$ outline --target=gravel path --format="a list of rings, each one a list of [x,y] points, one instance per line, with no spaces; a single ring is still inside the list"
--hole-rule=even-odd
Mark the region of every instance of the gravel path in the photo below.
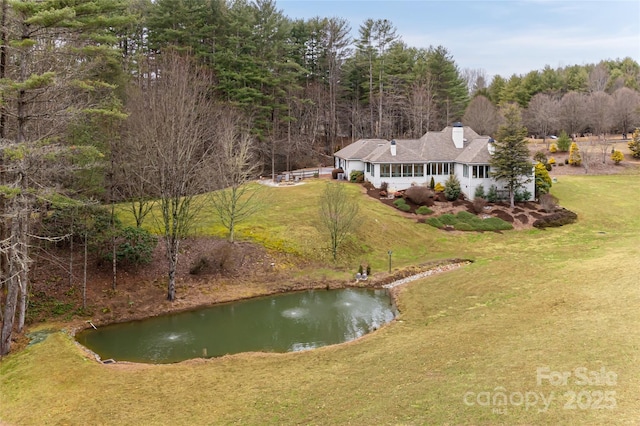
[[[434,275],[440,273],[449,271],[460,267],[468,264],[471,262],[458,262],[460,263],[455,263],[439,266],[417,274],[409,276],[382,286],[383,288],[390,289],[419,279]]]

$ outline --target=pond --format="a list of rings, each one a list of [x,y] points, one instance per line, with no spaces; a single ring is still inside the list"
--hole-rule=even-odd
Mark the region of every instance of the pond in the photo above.
[[[199,357],[213,357],[250,351],[273,352],[286,352],[306,350],[353,340],[377,329],[395,318],[396,311],[387,290],[357,289],[340,289],[297,292],[225,304],[141,320],[84,330],[76,335],[77,341],[97,354],[103,359],[149,363],[171,363]]]

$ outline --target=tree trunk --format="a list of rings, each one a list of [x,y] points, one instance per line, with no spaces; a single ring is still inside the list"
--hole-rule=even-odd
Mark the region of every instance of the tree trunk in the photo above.
[[[0,333],[0,357],[8,354],[10,350],[19,292],[19,285],[18,281],[19,273],[17,269],[17,253],[19,229],[19,222],[18,218],[14,216],[11,223],[11,244],[7,254],[9,266],[8,271],[8,280],[6,281],[7,289],[7,295],[4,308],[4,320],[2,329]],[[16,203],[14,200],[14,209]]]
[[[0,20],[0,29],[1,33],[0,40],[0,79],[4,79],[6,75],[7,41],[7,34],[6,17],[8,10],[8,0],[2,0],[2,8]],[[6,136],[6,111],[4,106],[4,102],[0,102],[0,139],[4,139]]]
[[[13,277],[7,281],[8,291],[5,303],[4,316],[4,320],[0,338],[0,356],[4,356],[10,352],[12,335],[18,295],[19,290],[18,287],[17,278]],[[15,274],[14,268],[12,266],[9,271],[11,275]]]
[[[167,298],[170,302],[175,300],[176,287],[175,286],[175,278],[178,260],[178,255],[179,241],[175,238],[171,238],[167,243],[167,252],[169,264],[168,273],[168,291]]]
[[[88,256],[87,255],[88,237],[88,233],[86,229],[85,228],[84,243],[84,257],[83,284],[83,293],[82,291],[83,302],[82,306],[84,311],[86,308],[86,298],[87,276],[87,260]]]

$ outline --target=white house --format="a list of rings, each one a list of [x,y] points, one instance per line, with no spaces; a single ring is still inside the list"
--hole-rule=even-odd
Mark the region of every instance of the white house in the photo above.
[[[490,159],[493,152],[493,139],[488,136],[480,136],[468,126],[464,126],[460,123],[455,123],[439,132],[428,132],[419,139],[400,139],[388,141],[381,139],[361,139],[334,153],[335,167],[343,169],[346,177],[353,171],[363,171],[366,180],[379,188],[385,181],[391,191],[405,189],[413,185],[428,185],[433,177],[435,182],[443,185],[450,174],[455,174],[459,179],[462,191],[468,199],[473,200],[477,185],[482,185],[486,192],[493,184],[501,191],[506,189],[503,183],[491,177]],[[529,179],[527,183],[523,182],[523,189],[529,192],[533,200],[535,189],[533,166],[531,176],[523,177],[523,181]]]

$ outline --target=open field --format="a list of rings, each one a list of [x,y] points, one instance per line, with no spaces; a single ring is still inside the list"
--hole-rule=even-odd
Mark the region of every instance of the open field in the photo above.
[[[363,195],[359,200],[365,216],[357,238],[351,243],[367,253],[349,256],[343,263],[345,277],[359,261],[371,261],[374,271],[384,269],[387,249],[394,251],[394,268],[454,256],[476,259],[476,263],[454,271],[410,283],[401,290],[398,300],[401,315],[395,322],[355,342],[305,352],[285,354],[243,354],[171,365],[100,365],[88,358],[66,333],[58,331],[39,343],[7,357],[0,364],[0,420],[8,424],[112,424],[116,425],[190,424],[637,424],[640,415],[640,223],[639,175],[561,176],[552,189],[563,206],[578,213],[579,223],[557,229],[513,231],[502,233],[446,233],[401,217],[398,213]],[[309,256],[320,240],[307,207],[316,201],[322,182],[291,188],[269,189],[270,206],[240,231],[272,247]],[[565,382],[555,384],[536,375],[538,370],[548,372],[569,372]],[[583,372],[596,379],[596,372],[606,374],[609,383],[584,383]],[[217,234],[214,224],[201,221],[202,233]],[[492,397],[507,394],[506,404]]]

